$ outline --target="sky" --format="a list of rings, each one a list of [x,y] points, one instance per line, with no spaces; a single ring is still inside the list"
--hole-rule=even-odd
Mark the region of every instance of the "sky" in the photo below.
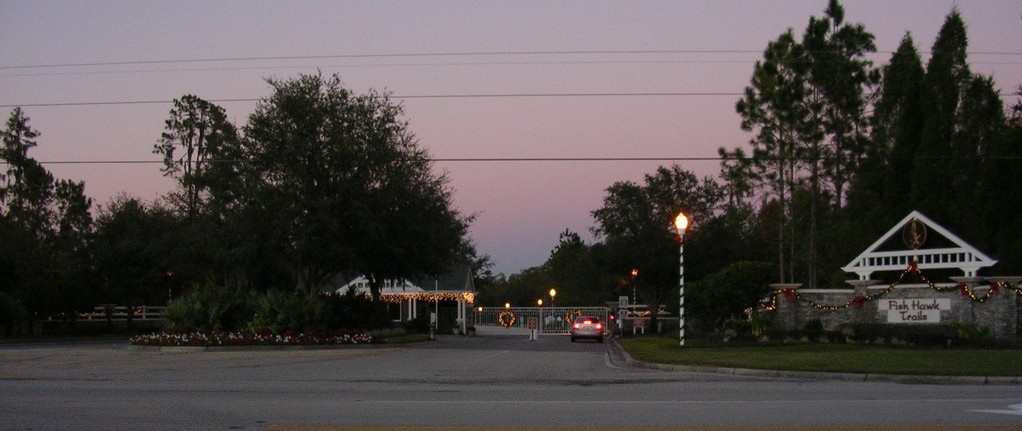
[[[640,181],[659,166],[676,163],[702,177],[718,174],[717,148],[746,147],[750,135],[742,130],[734,107],[767,43],[791,27],[800,38],[811,16],[822,16],[827,0],[605,1],[210,1],[0,0],[0,110],[6,120],[14,106],[21,106],[40,136],[30,154],[58,178],[82,181],[98,209],[120,194],[153,200],[173,189],[173,182],[160,174],[159,156],[152,154],[174,99],[190,93],[220,105],[237,127],[245,124],[258,99],[271,94],[265,78],[288,79],[303,74],[339,74],[346,87],[358,93],[387,90],[402,107],[410,130],[437,161],[434,169],[448,175],[458,210],[476,216],[469,233],[479,252],[491,256],[494,272],[509,275],[543,263],[566,229],[593,241],[591,212],[601,207],[606,188],[618,181]],[[947,14],[957,6],[968,27],[971,70],[992,77],[1007,102],[1022,80],[1022,0],[845,0],[845,22],[860,23],[876,37],[877,53],[868,58],[883,65],[908,32],[925,60]],[[485,162],[477,159],[535,159]]]

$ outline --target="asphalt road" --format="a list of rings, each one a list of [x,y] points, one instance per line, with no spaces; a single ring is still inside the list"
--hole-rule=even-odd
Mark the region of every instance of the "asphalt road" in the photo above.
[[[443,429],[569,429],[800,430],[804,429],[935,430],[1022,430],[1022,387],[1015,385],[920,385],[884,382],[856,382],[793,378],[780,379],[645,369],[626,366],[606,343],[570,342],[566,336],[543,336],[531,342],[526,335],[497,328],[472,337],[443,336],[436,342],[397,346],[351,347],[315,350],[200,351],[186,350],[138,351],[117,344],[0,346],[0,430],[164,429],[324,430]]]

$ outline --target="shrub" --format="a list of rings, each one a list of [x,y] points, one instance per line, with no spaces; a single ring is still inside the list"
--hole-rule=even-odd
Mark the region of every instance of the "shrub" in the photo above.
[[[251,320],[252,312],[252,306],[251,295],[236,289],[212,285],[202,285],[194,288],[186,294],[169,302],[163,314],[169,329],[175,331],[232,331],[241,329]]]
[[[260,330],[268,330],[274,333],[281,333],[285,331],[324,330],[326,326],[322,321],[322,315],[325,308],[324,300],[274,290],[253,296],[253,316],[247,323],[247,329],[252,332]]]
[[[812,319],[807,321],[804,326],[804,330],[809,333],[815,333],[822,332],[824,328],[821,319]]]
[[[5,292],[0,291],[0,326],[4,326],[7,332],[11,332],[14,325],[23,321],[27,318],[29,314],[24,306],[16,297]]]
[[[889,340],[896,340],[912,345],[944,345],[958,341],[959,337],[957,329],[950,325],[873,324],[868,323],[866,324],[857,324],[846,327],[845,332],[849,338],[857,342],[870,343],[885,343]]]
[[[387,311],[387,305],[381,301],[373,301],[363,295],[352,293],[338,295],[327,295],[323,297],[324,306],[323,324],[332,329],[358,329],[367,330],[385,328],[393,326]]]
[[[171,301],[164,312],[168,330],[177,332],[192,331],[204,332],[219,331],[237,331],[282,333],[288,331],[367,330],[393,327],[384,302],[371,300],[362,295],[329,295],[312,297],[276,290],[260,293],[248,293],[239,290],[210,285],[195,287],[186,294]]]

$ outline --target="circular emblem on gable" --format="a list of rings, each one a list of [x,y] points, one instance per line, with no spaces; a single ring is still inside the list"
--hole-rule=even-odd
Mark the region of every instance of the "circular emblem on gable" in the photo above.
[[[927,230],[925,224],[914,218],[903,227],[902,231],[903,241],[906,247],[913,249],[918,249],[924,244],[927,238]]]

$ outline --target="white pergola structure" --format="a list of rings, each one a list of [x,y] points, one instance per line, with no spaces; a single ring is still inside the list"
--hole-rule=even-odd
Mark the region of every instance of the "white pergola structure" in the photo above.
[[[965,277],[976,277],[976,272],[982,268],[994,265],[997,261],[984,254],[929,218],[917,211],[913,211],[841,270],[856,274],[860,280],[868,280],[873,272],[905,270],[913,261],[921,269],[960,269]],[[905,250],[879,251],[881,246],[897,235],[902,235],[907,244],[913,241],[913,235],[924,234],[931,229],[954,244],[950,247],[934,248],[912,248],[907,245]]]
[[[456,321],[462,334],[467,332],[467,317],[468,305],[474,303],[475,294],[469,286],[466,290],[439,290],[440,284],[437,280],[433,280],[434,290],[425,290],[417,283],[407,280],[385,280],[380,290],[380,300],[399,305],[401,309],[402,320],[413,320],[418,318],[418,302],[435,303],[442,301],[456,301],[458,305]],[[355,289],[356,294],[370,295],[368,280],[363,276],[359,276],[336,288],[335,294],[343,294],[350,289]],[[471,282],[470,278],[467,282]]]

